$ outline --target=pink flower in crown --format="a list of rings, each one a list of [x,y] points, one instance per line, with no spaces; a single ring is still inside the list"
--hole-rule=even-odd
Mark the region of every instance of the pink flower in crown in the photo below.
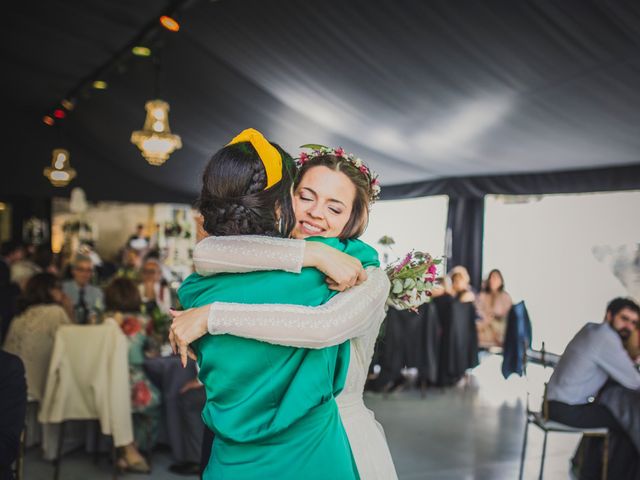
[[[367,174],[368,172],[367,166],[363,165],[359,167],[359,169],[363,174]]]
[[[343,157],[345,153],[344,149],[341,147],[339,147],[334,150],[334,154],[339,157]]]
[[[308,161],[309,157],[307,153],[305,152],[301,152],[299,158],[299,163],[302,165]]]
[[[371,182],[373,186],[379,186],[380,184],[380,183],[377,177],[373,179],[372,182]]]

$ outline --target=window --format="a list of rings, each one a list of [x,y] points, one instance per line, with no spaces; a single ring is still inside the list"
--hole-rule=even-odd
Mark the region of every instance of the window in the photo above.
[[[585,322],[602,322],[607,302],[617,296],[640,296],[640,252],[638,248],[640,237],[640,191],[626,192],[526,197],[486,196],[483,271],[485,275],[493,268],[499,268],[504,275],[506,288],[515,302],[525,299],[533,327],[534,347],[538,348],[544,340],[548,351],[561,354],[567,344]]]
[[[434,256],[442,256],[444,252],[444,246],[448,204],[448,196],[434,196],[399,200],[379,201],[373,206],[368,227],[362,239],[374,247],[380,252],[382,261],[385,250],[377,243],[382,236],[391,236],[395,242],[389,252],[389,262],[404,255],[413,249],[428,252]]]

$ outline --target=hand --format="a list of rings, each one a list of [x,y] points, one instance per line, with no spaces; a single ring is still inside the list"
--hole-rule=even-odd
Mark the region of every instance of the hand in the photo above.
[[[367,274],[359,260],[338,250],[318,242],[306,242],[303,265],[317,268],[327,276],[327,281],[330,289],[338,291],[343,291],[367,280]]]
[[[208,333],[208,326],[209,306],[207,306],[180,311],[170,310],[173,320],[169,334],[169,339],[173,352],[180,355],[183,367],[186,367],[187,361],[187,357],[194,359],[196,358],[193,352],[189,347],[189,344]]]
[[[179,392],[180,394],[184,394],[186,392],[190,390],[201,388],[204,386],[200,383],[197,378],[196,378],[186,382],[181,388]]]

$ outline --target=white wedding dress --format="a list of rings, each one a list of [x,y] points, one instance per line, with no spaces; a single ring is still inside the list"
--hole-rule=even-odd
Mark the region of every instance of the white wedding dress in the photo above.
[[[375,419],[373,412],[363,404],[363,391],[379,330],[385,315],[384,307],[389,291],[389,282],[385,272],[379,268],[368,268],[368,281],[335,296],[325,304],[317,307],[277,304],[254,305],[216,302],[211,305],[208,328],[211,334],[230,334],[281,345],[309,348],[321,348],[342,343],[349,339],[351,343],[351,357],[344,389],[336,399],[361,480],[395,480],[397,476],[382,427]],[[196,245],[193,257],[196,270],[200,275],[211,275],[224,272],[243,272],[259,270],[283,270],[299,273],[302,267],[305,241],[258,236],[228,236],[224,237],[207,237]]]

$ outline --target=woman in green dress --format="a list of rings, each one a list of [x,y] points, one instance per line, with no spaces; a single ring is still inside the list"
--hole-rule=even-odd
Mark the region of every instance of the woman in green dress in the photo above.
[[[216,435],[209,463],[203,477],[209,479],[354,479],[358,476],[348,440],[338,414],[335,397],[343,388],[349,362],[349,343],[316,350],[281,346],[228,335],[202,337],[192,344],[198,356],[201,380],[206,388],[207,399],[203,412],[203,421]],[[294,169],[289,156],[265,140],[257,131],[245,131],[213,156],[205,170],[199,208],[204,218],[204,229],[211,235],[258,235],[287,236],[295,224],[289,203]],[[311,306],[323,304],[335,294],[328,286],[322,273],[314,269],[306,269],[300,274],[278,271],[226,274],[208,277],[193,274],[185,280],[178,293],[183,308],[192,308],[218,301],[250,304],[283,303]],[[337,239],[316,239],[359,259],[364,267],[379,264],[375,250],[361,242],[343,242]]]

